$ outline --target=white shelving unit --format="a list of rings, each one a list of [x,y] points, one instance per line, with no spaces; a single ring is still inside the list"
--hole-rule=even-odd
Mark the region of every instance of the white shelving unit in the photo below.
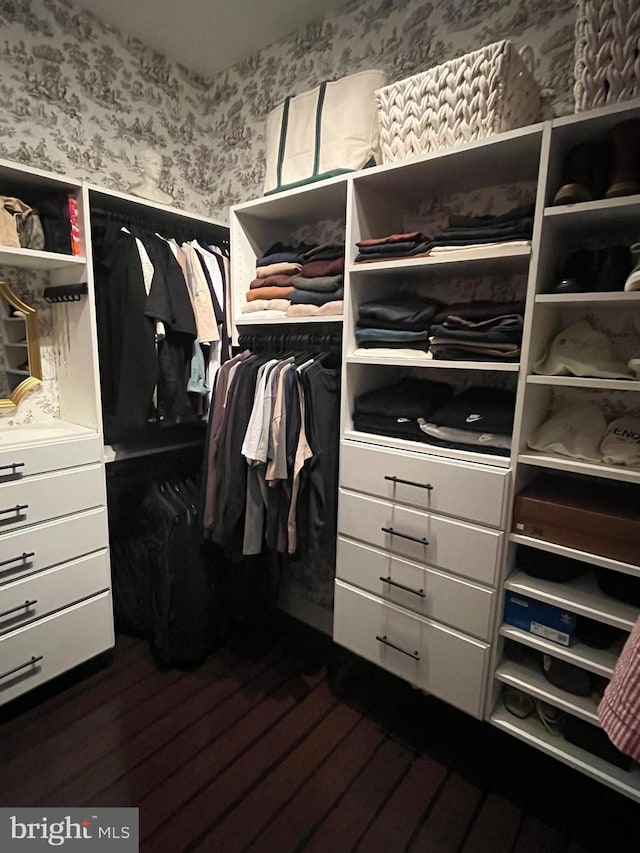
[[[275,316],[269,311],[243,314],[249,284],[256,276],[256,259],[263,255],[271,245],[277,242],[285,243],[300,242],[298,235],[303,228],[307,242],[309,233],[314,234],[318,242],[322,242],[326,227],[330,223],[344,234],[347,198],[347,189],[351,181],[351,175],[346,174],[233,206],[230,210],[231,241],[233,247],[231,269],[233,316],[235,328],[234,344],[244,327],[267,326],[283,326],[329,323],[334,327],[342,324],[342,317],[333,316],[288,319],[282,314]]]
[[[298,226],[342,217],[346,226],[345,308],[343,336],[341,483],[337,571],[340,608],[334,623],[334,639],[410,680],[408,661],[398,662],[394,649],[380,649],[369,635],[386,636],[392,625],[416,654],[422,655],[409,600],[400,603],[366,575],[366,567],[382,557],[407,573],[407,555],[412,561],[412,573],[433,559],[446,578],[447,568],[430,539],[442,513],[459,524],[460,541],[482,527],[481,514],[491,500],[501,508],[489,529],[501,538],[496,565],[480,567],[472,546],[465,557],[485,580],[474,577],[491,598],[494,630],[476,663],[487,675],[483,714],[491,723],[640,802],[640,771],[627,773],[547,732],[536,719],[519,720],[506,711],[500,699],[504,684],[515,685],[596,725],[595,703],[555,690],[540,673],[503,657],[505,639],[554,656],[608,679],[611,675],[621,646],[601,650],[576,642],[566,649],[502,623],[505,590],[512,590],[629,632],[638,614],[637,609],[602,593],[592,573],[563,585],[537,580],[517,569],[517,549],[524,545],[620,573],[640,577],[640,567],[511,532],[513,495],[538,474],[551,471],[560,476],[581,476],[591,485],[599,478],[638,486],[640,471],[581,461],[528,449],[527,438],[558,406],[578,400],[606,401],[610,418],[626,412],[640,415],[640,381],[534,375],[531,365],[543,356],[557,332],[580,319],[597,317],[606,331],[610,319],[640,317],[640,293],[600,292],[557,294],[552,292],[570,250],[598,239],[610,244],[637,240],[640,227],[640,195],[557,207],[551,203],[561,180],[564,159],[574,144],[601,137],[619,122],[640,114],[640,102],[632,102],[560,119],[401,162],[378,167],[236,206],[232,211],[235,321],[239,329],[291,325],[279,317],[241,316],[240,310],[259,255],[273,242],[286,239]],[[489,298],[498,281],[500,297],[525,301],[525,322],[520,363],[446,361],[419,354],[356,350],[355,327],[361,303],[405,290],[451,303],[452,282],[488,282],[488,296],[475,288],[472,298]],[[449,382],[457,392],[473,384],[492,385],[517,392],[511,457],[487,455],[354,430],[353,400],[362,393],[396,383],[406,376]],[[420,204],[471,191],[477,198],[509,182],[530,182],[535,196],[534,231],[530,246],[489,247],[424,257],[356,263],[358,240],[411,230]],[[459,482],[465,501],[445,500],[436,491],[438,483]],[[408,531],[429,542],[420,553],[393,538]],[[463,645],[455,657],[457,678],[477,651]],[[371,513],[392,520],[393,534],[381,540]],[[468,507],[469,494],[477,495],[477,516]],[[343,553],[362,560],[362,566],[344,563]],[[464,639],[464,611],[455,625]],[[476,695],[465,697],[466,708],[475,708]],[[437,694],[460,706],[460,698],[445,693]],[[434,651],[429,664],[436,669],[442,664]]]
[[[556,333],[571,324],[585,318],[609,333],[615,347],[620,346],[616,329],[623,323],[628,339],[630,326],[635,323],[637,341],[624,340],[630,352],[620,351],[617,358],[624,363],[640,345],[640,293],[616,291],[561,294],[550,292],[569,253],[577,248],[632,242],[640,227],[640,196],[598,200],[574,205],[552,206],[553,197],[561,183],[564,159],[574,145],[592,139],[602,139],[609,129],[628,118],[640,115],[640,102],[634,102],[552,121],[541,173],[542,215],[538,216],[532,249],[532,272],[528,292],[528,314],[521,363],[521,410],[516,417],[514,485],[515,493],[539,474],[551,473],[560,477],[582,477],[586,488],[597,488],[598,479],[639,486],[640,469],[586,462],[555,453],[538,452],[528,448],[527,437],[554,412],[571,403],[592,401],[601,406],[608,421],[625,413],[640,414],[640,383],[630,378],[617,380],[586,377],[537,375],[532,372],[532,364],[543,356]],[[564,692],[550,684],[535,661],[510,659],[504,655],[504,640],[550,655],[606,679],[611,678],[623,643],[619,639],[608,649],[593,648],[574,638],[567,648],[502,622],[501,607],[497,610],[497,636],[495,664],[496,685],[487,702],[487,717],[496,726],[640,802],[640,767],[629,773],[545,730],[535,714],[523,721],[507,711],[500,697],[501,685],[509,685],[598,727],[597,700]],[[603,593],[593,571],[562,584],[531,577],[518,568],[518,548],[523,546],[578,561],[596,569],[640,577],[640,565],[629,564],[534,537],[510,533],[505,554],[505,589],[629,633],[640,613],[638,608]]]
[[[0,246],[1,276],[26,304],[36,308],[42,379],[14,408],[3,407],[0,413],[0,500],[2,507],[0,530],[0,611],[0,703],[5,703],[114,645],[104,466],[102,462],[102,431],[87,191],[83,183],[2,161],[0,171],[4,191],[36,207],[42,198],[74,197],[78,207],[80,255]],[[29,355],[29,346],[19,338],[27,334],[23,318],[2,318],[2,335],[10,387],[30,375],[21,366]],[[41,299],[44,287],[86,283],[86,293],[78,301],[49,305]]]

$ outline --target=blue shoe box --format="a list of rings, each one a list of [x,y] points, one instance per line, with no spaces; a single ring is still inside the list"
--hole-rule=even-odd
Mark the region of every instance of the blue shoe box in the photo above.
[[[504,621],[508,624],[564,646],[569,646],[576,626],[576,615],[560,608],[547,604],[512,591],[507,591],[505,603]]]

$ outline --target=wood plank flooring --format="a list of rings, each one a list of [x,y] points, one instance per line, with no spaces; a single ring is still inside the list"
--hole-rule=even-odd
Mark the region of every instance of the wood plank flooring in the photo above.
[[[147,853],[194,851],[284,853],[288,851],[412,853],[598,853],[637,848],[640,837],[640,807],[506,735],[410,688],[404,683],[336,648],[325,638],[289,619],[281,619],[221,649],[195,671],[160,671],[143,641],[120,635],[113,655],[85,666],[0,710],[0,805],[41,806],[137,806],[140,810],[141,850]]]

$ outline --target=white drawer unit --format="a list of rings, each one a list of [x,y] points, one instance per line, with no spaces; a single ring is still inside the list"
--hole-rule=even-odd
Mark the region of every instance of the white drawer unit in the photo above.
[[[416,612],[421,615],[461,630],[481,639],[489,639],[492,626],[492,610],[495,592],[479,585],[453,577],[435,569],[424,567],[384,552],[352,541],[340,536],[337,543],[337,578],[372,593],[382,599]]]
[[[2,587],[2,603],[0,609],[0,635],[10,631],[23,624],[28,623],[102,592],[110,589],[110,577],[108,552],[104,550],[43,571],[38,574],[25,577]]]
[[[0,532],[38,523],[49,519],[63,516],[106,504],[104,477],[101,465],[96,465],[66,471],[30,477],[20,481],[6,483],[0,487]]]
[[[108,547],[108,535],[107,512],[105,506],[96,509],[0,535],[0,593],[4,584],[9,583],[20,577],[33,574],[83,555]]]
[[[112,647],[114,642],[111,596],[108,591],[95,597],[6,634],[0,638],[0,702],[7,702],[88,659]]]
[[[430,566],[442,569],[490,586],[495,585],[503,539],[502,532],[413,509],[342,490],[339,494],[338,533]]]
[[[99,462],[102,457],[103,449],[100,437],[96,434],[79,438],[60,441],[54,444],[40,444],[0,450],[0,483],[44,473]]]
[[[410,613],[363,591],[356,590],[336,580],[334,611],[334,640],[364,658],[405,679],[411,683],[477,718],[482,717],[484,687],[490,646],[437,623]]]
[[[508,497],[508,471],[478,465],[419,456],[397,450],[363,447],[349,441],[341,443],[340,482],[344,488],[472,521],[499,528],[503,525]]]

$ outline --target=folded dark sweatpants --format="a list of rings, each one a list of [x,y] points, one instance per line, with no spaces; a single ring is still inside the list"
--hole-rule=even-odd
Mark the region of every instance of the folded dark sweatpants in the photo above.
[[[440,426],[507,435],[512,434],[515,403],[515,393],[507,390],[487,387],[469,387],[448,401],[431,416],[430,421]]]
[[[410,377],[406,377],[393,385],[377,389],[358,396],[354,401],[355,412],[359,414],[366,414],[399,418],[416,419],[420,417],[429,419],[430,415],[424,413],[432,413],[451,398],[452,390],[449,384]]]
[[[318,292],[303,290],[299,290],[294,287],[293,291],[288,297],[292,305],[295,304],[305,304],[321,306],[331,301],[342,300],[344,295],[344,289],[340,288],[333,292]]]
[[[416,419],[398,418],[387,416],[354,413],[354,429],[359,431],[409,440],[424,441],[424,435],[418,424]]]
[[[428,331],[436,314],[444,309],[443,303],[438,300],[428,297],[424,297],[411,293],[400,293],[395,295],[365,302],[358,307],[358,328],[394,329],[413,332]]]

